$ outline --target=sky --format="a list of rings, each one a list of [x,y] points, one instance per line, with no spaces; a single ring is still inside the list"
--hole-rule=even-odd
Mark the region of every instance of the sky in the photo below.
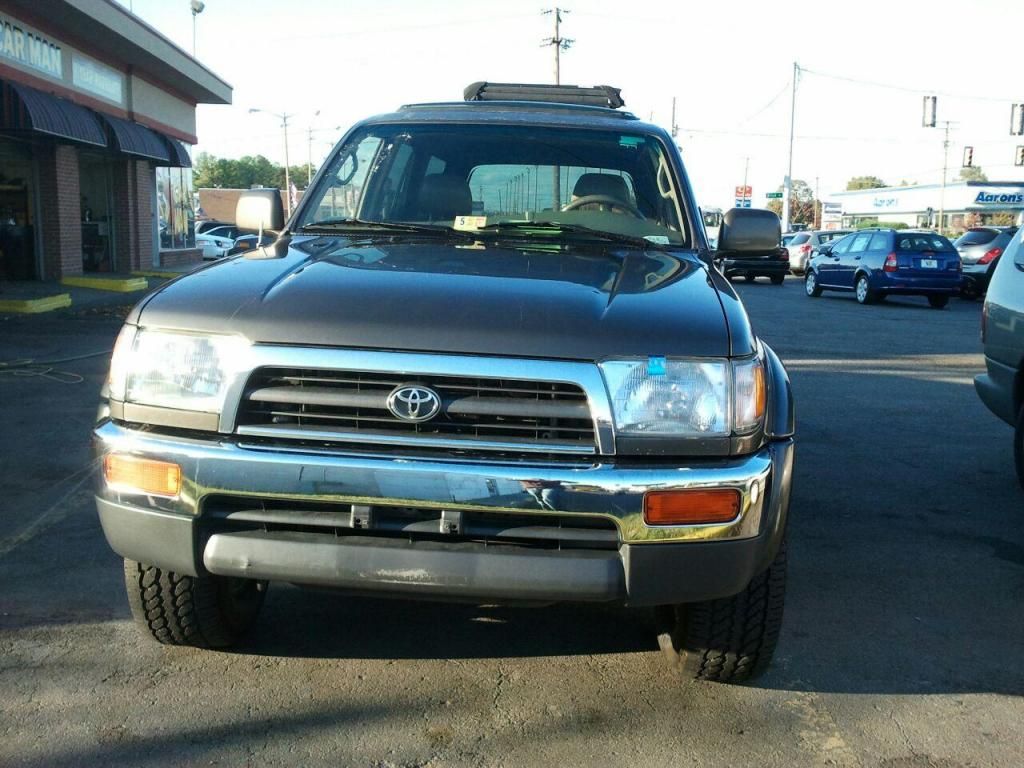
[[[1011,103],[1024,101],[1024,1],[980,0],[968,3],[928,0],[865,0],[855,5],[819,2],[734,2],[566,0],[561,36],[575,41],[561,56],[562,83],[621,87],[627,111],[669,128],[676,98],[677,141],[701,206],[732,207],[735,187],[748,180],[756,207],[783,183],[787,168],[794,63],[798,63],[792,176],[818,188],[821,196],[844,189],[851,176],[876,175],[888,183],[938,183],[943,176],[943,129],[922,127],[922,98],[936,94],[938,121],[952,121],[948,159],[950,181],[959,173],[964,146],[974,147],[974,162],[993,180],[1024,181],[1024,169],[1013,165],[1014,149],[1024,138],[1009,135]],[[198,151],[226,158],[258,153],[283,164],[284,144],[279,119],[250,107],[290,114],[288,147],[291,164],[320,163],[346,129],[358,120],[413,102],[461,99],[463,87],[474,81],[554,82],[553,49],[541,43],[553,35],[553,19],[536,0],[373,0],[205,0],[206,9],[196,18],[197,58],[235,88],[232,106],[198,106]],[[117,0],[190,53],[193,29],[188,0]]]

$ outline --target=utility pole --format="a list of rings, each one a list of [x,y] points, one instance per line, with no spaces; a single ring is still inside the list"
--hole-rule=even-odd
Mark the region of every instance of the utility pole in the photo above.
[[[542,11],[542,15],[553,15],[554,21],[554,36],[544,41],[541,46],[552,46],[554,50],[554,79],[556,85],[560,85],[560,52],[568,49],[576,41],[561,37],[560,26],[562,19],[562,14],[567,14],[571,11],[555,6],[555,8]],[[557,211],[561,209],[560,194],[560,167],[556,164],[553,168],[553,210]]]
[[[937,231],[942,235],[944,223],[944,204],[947,180],[948,164],[948,151],[950,144],[949,137],[951,121],[941,121],[944,125],[944,139],[943,144],[944,154],[944,158],[941,189],[940,196],[940,204]]]
[[[672,102],[671,120],[670,129],[670,133],[674,140],[678,136],[678,126],[676,122],[676,97],[673,97]]]
[[[287,113],[277,113],[259,108],[249,108],[249,114],[262,112],[281,119],[284,139],[285,161],[285,195],[287,216],[290,217],[292,208],[291,205],[291,192],[290,173],[289,166],[290,162],[287,130],[289,118],[295,116]]]
[[[816,175],[815,180],[814,213],[814,219],[813,228],[817,230],[821,228],[821,206],[819,192],[819,183],[820,179]]]
[[[747,186],[749,166],[749,157],[745,157],[745,165],[743,181],[743,199],[746,200],[747,196],[746,190]]]
[[[787,232],[790,228],[792,185],[792,172],[796,95],[800,69],[798,63],[794,62],[793,66],[791,102],[791,112],[787,174],[784,180],[784,190],[782,224],[782,231]]]
[[[312,178],[312,155],[313,133],[313,125],[315,118],[319,116],[321,110],[317,110],[314,114],[310,122],[308,129],[308,149],[307,172],[307,190],[311,184]]]

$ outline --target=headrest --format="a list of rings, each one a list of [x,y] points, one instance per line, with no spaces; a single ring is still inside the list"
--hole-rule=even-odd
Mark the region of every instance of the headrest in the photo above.
[[[421,214],[431,220],[440,220],[453,219],[459,215],[467,215],[472,213],[472,196],[469,184],[462,178],[453,175],[431,174],[424,177],[419,193],[418,206]]]
[[[624,178],[618,175],[594,173],[586,173],[580,176],[573,189],[573,197],[578,198],[595,195],[607,196],[632,205],[632,199]]]

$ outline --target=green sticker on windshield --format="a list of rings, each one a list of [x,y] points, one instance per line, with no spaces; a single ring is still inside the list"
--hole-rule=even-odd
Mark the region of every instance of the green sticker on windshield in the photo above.
[[[621,147],[629,147],[634,148],[639,146],[644,143],[644,139],[642,137],[632,136],[621,136],[619,142]]]

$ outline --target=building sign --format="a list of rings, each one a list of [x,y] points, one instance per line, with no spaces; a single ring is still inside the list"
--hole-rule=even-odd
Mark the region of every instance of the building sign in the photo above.
[[[72,59],[72,79],[74,86],[111,101],[122,104],[124,100],[124,87],[122,74],[117,71],[86,57],[76,52]]]
[[[980,191],[974,200],[974,204],[983,205],[1020,205],[1024,204],[1024,193],[1000,193]]]
[[[63,79],[63,60],[61,47],[41,36],[26,30],[0,15],[0,57],[34,69],[59,79]]]
[[[872,203],[875,208],[892,208],[896,207],[898,201],[896,197],[875,197]]]

